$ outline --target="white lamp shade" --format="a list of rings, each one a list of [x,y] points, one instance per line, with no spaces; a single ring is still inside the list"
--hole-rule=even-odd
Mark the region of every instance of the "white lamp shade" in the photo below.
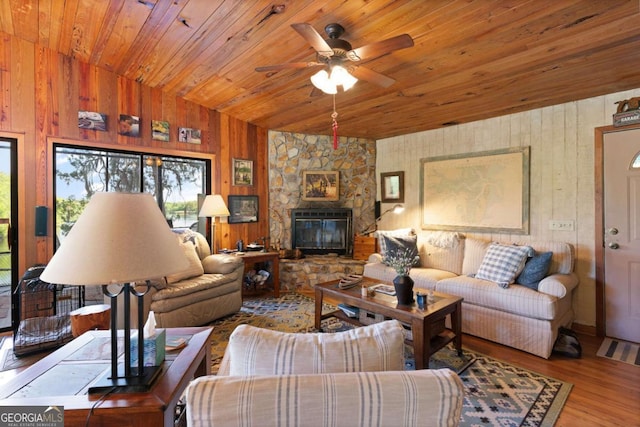
[[[211,217],[230,216],[230,213],[221,195],[207,195],[205,199],[199,212],[199,217]]]
[[[42,280],[49,283],[72,285],[102,285],[128,283],[162,277],[188,269],[188,261],[175,235],[170,229],[167,222],[151,194],[135,193],[137,194],[111,192],[94,194],[77,221],[40,276]]]

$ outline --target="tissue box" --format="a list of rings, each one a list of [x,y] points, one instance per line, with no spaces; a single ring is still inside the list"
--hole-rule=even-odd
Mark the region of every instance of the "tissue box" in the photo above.
[[[157,329],[154,335],[149,337],[145,336],[144,339],[144,351],[143,366],[160,366],[165,358],[166,333],[165,329]],[[131,337],[131,367],[138,367],[138,339],[137,335]]]

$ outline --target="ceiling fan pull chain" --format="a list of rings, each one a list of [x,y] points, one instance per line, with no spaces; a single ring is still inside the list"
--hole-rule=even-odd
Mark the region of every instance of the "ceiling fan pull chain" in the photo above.
[[[332,121],[333,137],[333,147],[335,151],[338,147],[338,133],[337,135],[338,125],[337,121],[338,113],[336,112],[335,103],[335,95],[333,95],[333,112],[331,115],[333,122]]]

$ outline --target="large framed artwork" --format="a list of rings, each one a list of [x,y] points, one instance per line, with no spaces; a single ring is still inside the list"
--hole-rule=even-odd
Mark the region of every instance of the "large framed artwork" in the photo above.
[[[381,173],[381,202],[386,203],[404,203],[404,172],[402,171],[395,172]]]
[[[529,146],[499,150],[421,159],[420,196],[422,229],[489,232],[519,234],[529,234]]]
[[[339,171],[303,171],[302,194],[302,200],[309,201],[339,201]]]
[[[228,195],[228,205],[230,213],[228,220],[229,223],[247,223],[258,222],[258,196],[252,195],[247,196],[243,195]]]

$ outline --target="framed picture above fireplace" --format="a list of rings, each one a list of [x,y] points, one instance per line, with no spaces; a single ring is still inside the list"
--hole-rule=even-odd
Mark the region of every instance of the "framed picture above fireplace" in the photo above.
[[[339,171],[303,171],[302,188],[302,200],[309,201],[339,201]]]

